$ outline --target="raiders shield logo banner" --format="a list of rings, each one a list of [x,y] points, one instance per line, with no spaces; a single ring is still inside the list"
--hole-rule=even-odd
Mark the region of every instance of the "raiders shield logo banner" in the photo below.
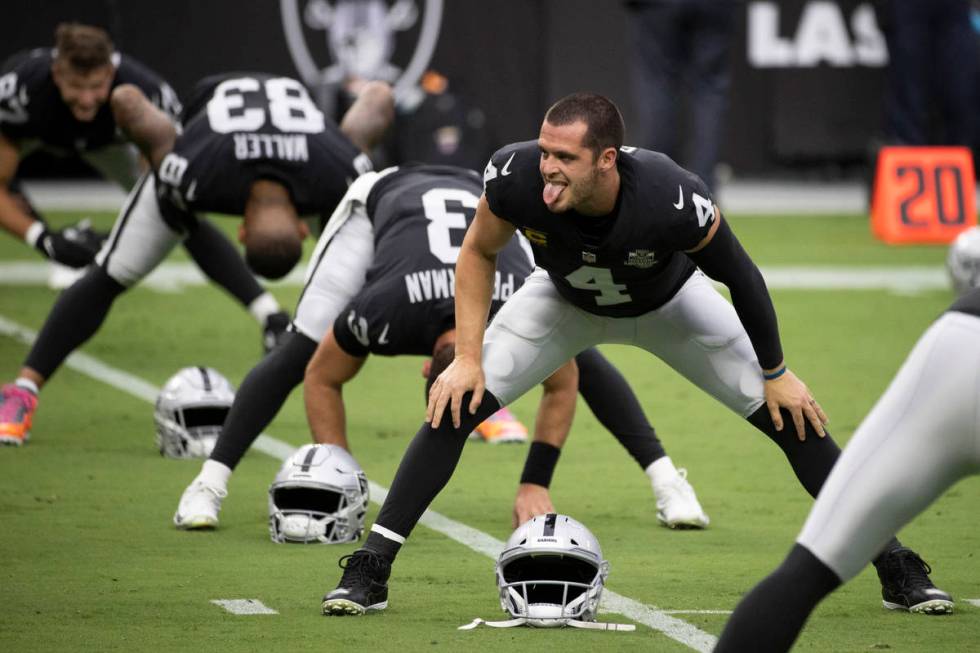
[[[281,16],[287,44],[296,68],[303,80],[321,100],[350,78],[386,81],[392,85],[396,99],[403,106],[410,106],[422,98],[417,83],[428,67],[437,43],[442,20],[443,0],[280,0]]]

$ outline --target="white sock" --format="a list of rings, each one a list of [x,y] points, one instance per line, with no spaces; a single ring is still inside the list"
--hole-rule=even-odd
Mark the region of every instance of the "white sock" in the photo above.
[[[24,389],[28,390],[36,396],[39,394],[39,389],[36,383],[29,379],[25,377],[18,377],[13,384]]]
[[[209,459],[205,461],[199,474],[196,478],[194,482],[200,482],[210,487],[214,487],[222,489],[227,489],[228,480],[233,471],[225,464]]]
[[[264,326],[268,316],[274,313],[281,312],[281,307],[273,295],[266,291],[249,304],[248,310],[259,323]]]
[[[661,486],[667,484],[672,481],[679,475],[674,465],[669,456],[663,456],[652,463],[644,470],[654,486]]]

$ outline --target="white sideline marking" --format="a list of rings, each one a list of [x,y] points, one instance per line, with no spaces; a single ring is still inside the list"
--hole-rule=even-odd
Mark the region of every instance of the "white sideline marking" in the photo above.
[[[266,606],[258,599],[218,599],[209,601],[213,604],[219,605],[232,614],[241,615],[270,615],[280,614],[276,611]]]
[[[651,628],[701,653],[710,653],[717,642],[716,637],[653,606],[647,605],[607,589],[603,592],[602,607],[605,612],[617,613]],[[159,389],[152,384],[131,374],[110,366],[87,354],[75,352],[64,361],[69,368],[151,403],[155,402]],[[504,542],[476,529],[431,510],[426,510],[423,514],[420,523],[494,560],[503,548]],[[280,460],[287,458],[295,451],[295,447],[262,433],[253,445],[255,449]],[[0,315],[0,334],[9,336],[29,346],[34,342],[37,333]],[[372,501],[380,505],[385,501],[388,489],[373,482],[369,482]]]
[[[662,610],[666,614],[709,614],[728,615],[734,612],[731,610]]]
[[[768,287],[774,289],[819,290],[884,290],[904,294],[934,290],[948,290],[951,286],[943,266],[912,266],[773,266],[760,268]],[[201,286],[209,283],[197,267],[190,262],[168,262],[157,267],[140,285],[162,293],[179,293],[183,288]],[[57,269],[50,263],[45,261],[0,262],[0,285],[14,285],[64,287],[65,281],[58,282],[52,271]],[[301,286],[304,282],[305,266],[298,266],[283,280],[272,285]]]
[[[970,604],[975,606],[980,607],[980,599],[964,599],[964,601]]]

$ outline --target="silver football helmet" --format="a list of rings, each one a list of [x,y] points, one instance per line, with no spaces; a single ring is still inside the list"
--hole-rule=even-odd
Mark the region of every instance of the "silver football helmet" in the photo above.
[[[202,367],[187,367],[180,370],[165,383],[156,401],[154,413],[157,445],[162,455],[174,458],[202,458],[210,455],[235,396],[234,388],[224,376],[212,368]]]
[[[269,527],[272,540],[278,543],[292,542],[307,543],[340,543],[357,541],[362,535],[369,498],[368,481],[361,467],[347,451],[337,445],[309,444],[300,448],[282,465],[269,490]]]
[[[605,580],[609,571],[609,563],[603,559],[598,540],[583,524],[565,515],[552,513],[535,517],[518,527],[510,537],[496,563],[496,577],[502,609],[516,619],[524,619],[528,625],[543,627],[557,627],[566,625],[570,621],[595,621],[597,610]]]
[[[962,294],[974,288],[980,287],[980,227],[973,227],[960,233],[948,250],[946,262],[947,271],[952,282],[954,289],[958,294]]]

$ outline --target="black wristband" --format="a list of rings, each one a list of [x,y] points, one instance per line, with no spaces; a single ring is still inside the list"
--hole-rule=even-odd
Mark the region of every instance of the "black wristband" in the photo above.
[[[530,446],[521,478],[521,483],[532,483],[547,488],[549,487],[554,470],[561,452],[561,449],[550,444],[534,441]]]

